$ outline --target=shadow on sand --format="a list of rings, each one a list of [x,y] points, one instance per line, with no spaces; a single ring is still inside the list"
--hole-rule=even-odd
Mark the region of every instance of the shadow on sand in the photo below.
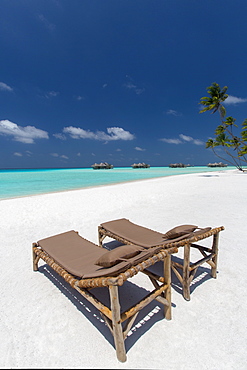
[[[39,272],[44,274],[71,302],[100,332],[111,345],[115,348],[113,337],[98,310],[78,292],[74,289],[59,275],[48,265],[45,264],[39,267]],[[153,301],[140,311],[125,341],[126,353],[137,341],[143,335],[156,323],[161,320],[165,320],[164,315],[164,306],[157,301]],[[130,281],[126,281],[119,289],[119,296],[121,308],[121,312],[126,310],[146,296],[150,292],[146,289],[141,287]],[[199,267],[191,286],[191,294],[200,285],[211,277],[209,268]],[[93,291],[94,296],[106,306],[110,307],[109,293],[108,289],[104,287],[94,288]],[[182,295],[182,287],[176,276],[172,272],[172,288]],[[149,270],[159,275],[163,275],[163,263],[159,262],[150,267]],[[114,241],[106,244],[107,249],[113,249],[119,245],[119,243]],[[173,260],[180,263],[182,261],[179,257],[172,256]],[[177,306],[172,302],[172,308]]]
[[[78,292],[65,282],[63,278],[54,271],[49,265],[46,264],[39,267],[39,272],[43,273],[71,302],[100,332],[111,345],[115,348],[113,337],[98,310]],[[136,341],[156,323],[161,320],[165,320],[164,315],[164,306],[157,301],[153,301],[140,311],[125,341],[126,353],[134,345]],[[121,312],[126,310],[146,296],[150,292],[144,288],[138,286],[132,282],[126,281],[119,289],[119,296],[121,307]],[[110,307],[109,293],[108,288],[103,287],[93,289],[93,295],[101,302],[108,307]]]

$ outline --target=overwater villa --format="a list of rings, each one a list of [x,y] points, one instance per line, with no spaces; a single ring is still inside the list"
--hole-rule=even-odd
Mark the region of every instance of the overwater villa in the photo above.
[[[143,162],[144,163],[139,163],[137,164],[135,163],[130,166],[133,168],[150,168],[150,165]]]
[[[176,163],[171,163],[169,166],[169,167],[174,168],[184,168],[192,166],[190,164]]]
[[[93,169],[112,169],[113,167],[113,165],[106,162],[102,162],[98,164],[96,163],[91,166]]]
[[[206,166],[211,167],[228,167],[226,166],[228,165],[221,162],[216,162],[214,163],[208,163],[208,165]]]

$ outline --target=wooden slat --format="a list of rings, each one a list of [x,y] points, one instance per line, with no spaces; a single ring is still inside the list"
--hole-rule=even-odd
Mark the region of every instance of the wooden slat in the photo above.
[[[207,257],[201,259],[196,262],[191,264],[190,267],[191,270],[195,270],[193,269],[197,268],[204,263],[210,260],[210,258],[211,260],[213,255],[212,254],[208,256],[205,256]]]
[[[213,249],[212,251],[212,248],[210,248],[203,246],[192,243],[191,246],[191,247],[201,250],[201,249],[209,253],[212,253]]]
[[[112,320],[112,313],[110,309],[99,301],[95,296],[86,289],[84,288],[78,287],[80,286],[75,285],[74,288],[91,303],[101,312],[107,317],[111,320]]]
[[[170,301],[169,303],[168,300],[161,296],[158,296],[154,299],[165,306],[169,306],[170,305]],[[165,312],[165,316],[167,320],[170,320],[170,318],[166,317],[166,313]]]
[[[126,338],[128,333],[132,326],[139,312],[136,312],[132,317],[128,319],[125,328],[124,326],[123,335],[124,339]]]
[[[149,279],[153,279],[160,282],[164,283],[164,277],[158,275],[153,273],[153,272],[147,270],[143,270],[145,271],[141,271],[145,274],[151,278]]]
[[[183,277],[182,276],[177,269],[175,265],[172,264],[171,266],[173,271],[179,280],[182,285],[183,283]]]

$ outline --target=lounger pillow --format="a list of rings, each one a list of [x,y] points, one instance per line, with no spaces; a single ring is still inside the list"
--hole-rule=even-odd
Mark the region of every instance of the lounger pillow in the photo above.
[[[143,248],[138,246],[130,245],[124,245],[107,252],[98,259],[95,263],[97,265],[104,267],[110,267],[115,265],[123,260],[131,258],[135,256],[139,253],[145,249]]]
[[[198,228],[198,226],[192,225],[179,225],[181,226],[177,226],[171,229],[164,234],[163,237],[167,239],[173,239],[182,236],[186,234],[188,234],[192,232],[196,229]]]

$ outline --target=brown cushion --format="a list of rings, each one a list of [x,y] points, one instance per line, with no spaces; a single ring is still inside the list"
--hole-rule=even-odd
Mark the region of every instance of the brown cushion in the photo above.
[[[199,235],[207,232],[211,230],[213,228],[209,227],[205,227],[207,228],[198,228],[198,230],[192,233],[194,234],[191,236],[199,236]]]
[[[95,260],[99,258],[105,254],[105,249],[96,245],[80,236],[73,230],[66,232],[49,237],[38,241],[38,245],[57,263],[70,273],[76,276],[81,277],[86,273],[95,267],[94,264]]]
[[[171,239],[173,239],[182,236],[186,234],[188,234],[192,232],[196,229],[197,229],[197,226],[193,225],[179,225],[181,226],[177,226],[171,229],[164,234],[164,238]]]
[[[143,251],[143,248],[138,246],[130,245],[124,245],[107,252],[98,259],[96,260],[95,264],[104,267],[110,267],[126,259],[132,258],[142,251]]]
[[[100,225],[106,230],[134,244],[139,245],[145,248],[149,248],[153,246],[159,245],[164,243],[163,233],[158,232],[142,226],[135,224],[127,219],[123,218],[103,223]]]

